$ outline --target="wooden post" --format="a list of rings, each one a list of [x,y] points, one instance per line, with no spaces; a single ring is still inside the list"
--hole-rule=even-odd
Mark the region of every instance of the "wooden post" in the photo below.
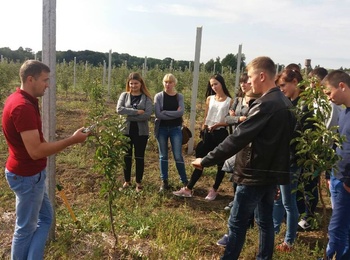
[[[191,102],[190,123],[190,129],[193,134],[194,135],[195,133],[196,110],[196,105],[198,89],[199,76],[200,58],[201,45],[202,31],[202,27],[197,27],[196,41],[195,50],[195,58],[194,62],[193,79],[192,91]],[[188,154],[192,154],[193,153],[194,141],[194,136],[188,141]]]
[[[241,69],[240,68],[241,64],[242,48],[242,44],[240,44],[238,50],[237,61],[237,65],[235,81],[235,94],[238,91],[239,87],[239,81]]]
[[[43,0],[43,39],[42,62],[49,66],[50,70],[50,78],[49,87],[42,99],[42,112],[43,132],[45,140],[49,142],[55,141],[56,117],[56,0]],[[55,209],[56,177],[55,170],[56,168],[55,155],[53,155],[48,157],[47,168],[47,176],[46,183],[47,190],[53,209],[53,220],[48,238],[52,241],[55,237],[55,228],[56,224]]]

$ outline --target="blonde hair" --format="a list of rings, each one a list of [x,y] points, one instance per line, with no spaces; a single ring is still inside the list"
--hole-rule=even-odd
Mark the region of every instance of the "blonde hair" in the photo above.
[[[251,69],[255,72],[256,71],[263,71],[272,79],[274,79],[276,74],[276,67],[274,63],[271,58],[265,56],[261,56],[254,59],[246,66],[247,71]]]
[[[176,86],[177,82],[177,79],[173,74],[169,73],[165,75],[163,79],[163,83],[168,82],[166,81],[173,82],[174,82]]]

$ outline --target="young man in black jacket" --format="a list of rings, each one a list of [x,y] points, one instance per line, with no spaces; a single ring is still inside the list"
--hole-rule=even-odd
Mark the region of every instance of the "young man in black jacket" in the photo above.
[[[254,101],[250,107],[246,120],[236,127],[234,132],[229,136],[215,149],[203,158],[198,158],[191,164],[197,168],[208,167],[237,154],[236,170],[234,176],[234,181],[238,183],[233,205],[228,222],[229,228],[229,235],[228,242],[222,259],[238,259],[243,246],[248,226],[249,216],[257,209],[257,221],[260,231],[259,251],[256,259],[272,259],[274,244],[274,233],[272,213],[275,194],[277,184],[287,184],[289,180],[289,163],[290,143],[296,120],[292,110],[292,104],[275,85],[276,68],[274,62],[268,57],[257,57],[247,65],[247,70],[250,83],[254,94],[261,94],[262,96]]]

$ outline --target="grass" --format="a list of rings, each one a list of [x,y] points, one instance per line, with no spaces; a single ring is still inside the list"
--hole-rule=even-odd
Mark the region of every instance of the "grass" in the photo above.
[[[227,231],[227,223],[228,213],[222,209],[232,200],[232,186],[227,175],[219,189],[220,194],[214,202],[208,202],[204,200],[209,188],[213,184],[216,171],[215,167],[206,169],[204,174],[195,187],[194,198],[178,198],[169,193],[158,193],[160,183],[157,146],[154,138],[151,134],[146,153],[146,167],[143,181],[144,189],[140,194],[133,188],[119,192],[113,207],[118,237],[117,247],[113,249],[114,239],[111,233],[106,199],[100,194],[100,186],[103,176],[92,171],[93,151],[86,145],[76,145],[67,149],[56,156],[56,172],[57,182],[61,184],[79,222],[75,224],[58,194],[56,198],[56,239],[48,243],[45,254],[45,259],[194,259],[219,259],[223,252],[223,248],[219,247],[214,243]],[[88,109],[84,100],[80,100],[78,94],[65,99],[64,95],[58,95],[57,116],[57,140],[70,135],[79,127],[86,124]],[[0,232],[2,236],[0,251],[0,259],[9,259],[12,235],[15,218],[14,210],[15,204],[14,196],[8,187],[5,178],[0,178]],[[321,256],[324,248],[321,231],[299,232],[294,252],[285,254],[275,252],[274,259],[314,259]],[[258,245],[258,231],[256,225],[253,229],[248,231],[244,248],[241,255],[241,259],[255,259]],[[169,165],[169,172],[170,184],[176,189],[181,187],[178,175],[171,158]],[[4,164],[7,157],[6,146],[1,135],[0,142],[0,158]],[[195,158],[184,152],[188,177],[193,170],[189,163]],[[123,179],[122,169],[115,173],[118,175],[118,187],[122,185]],[[276,236],[276,244],[282,240],[285,230],[283,224],[281,233]],[[110,110],[115,110],[115,104],[109,103]]]

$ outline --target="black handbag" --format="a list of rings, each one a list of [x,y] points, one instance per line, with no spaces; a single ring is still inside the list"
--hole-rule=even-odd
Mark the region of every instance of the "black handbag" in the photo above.
[[[190,138],[192,138],[192,133],[188,127],[183,125],[181,131],[182,129],[182,145],[187,144]]]

